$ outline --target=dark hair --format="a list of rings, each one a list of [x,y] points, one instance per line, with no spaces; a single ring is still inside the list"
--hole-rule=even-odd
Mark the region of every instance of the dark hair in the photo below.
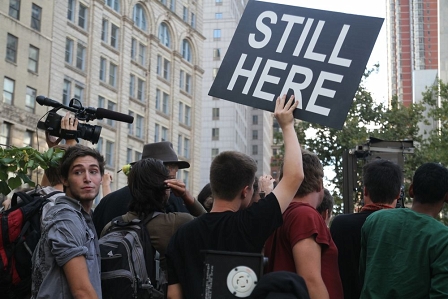
[[[443,200],[448,191],[448,170],[443,166],[437,163],[425,163],[418,168],[415,173],[413,179],[413,186],[414,200],[420,203],[425,204],[433,204],[439,202]]]
[[[48,167],[48,168],[44,170],[45,175],[47,178],[51,186],[54,186],[62,183],[61,179],[60,170],[60,165],[58,167]],[[57,145],[52,148],[56,149],[60,149],[64,151],[65,152],[69,146],[65,144],[61,144],[63,145]],[[60,161],[59,160],[59,165],[60,163]]]
[[[378,203],[391,204],[399,196],[403,178],[403,173],[401,168],[397,163],[382,159],[376,159],[364,165],[363,170],[363,183],[373,203]]]
[[[246,186],[252,187],[257,169],[256,161],[247,155],[236,151],[226,151],[217,155],[212,162],[210,169],[210,182],[212,193],[215,199],[217,198],[231,201],[236,197],[238,193]]]
[[[61,159],[60,164],[60,177],[65,180],[68,179],[70,168],[75,160],[80,157],[90,156],[94,158],[98,161],[99,169],[102,177],[104,173],[104,158],[97,150],[78,144],[73,146],[68,147],[64,155]]]
[[[324,197],[321,204],[317,207],[317,211],[320,213],[324,212],[325,210],[329,210],[330,215],[331,214],[333,210],[334,202],[333,196],[330,194],[329,190],[325,189],[324,190]]]
[[[209,183],[205,185],[200,192],[197,197],[198,202],[204,207],[207,212],[210,212],[211,208],[212,210],[213,203],[213,199],[210,183]]]
[[[153,211],[164,211],[168,197],[166,190],[165,180],[169,179],[169,171],[160,159],[146,158],[135,163],[131,168],[128,178],[128,185],[132,194],[132,198],[129,206],[129,210],[135,212],[140,216],[147,215]]]
[[[317,155],[307,150],[302,150],[302,159],[304,175],[304,179],[302,183],[296,193],[294,197],[303,197],[313,192],[319,192],[323,187],[323,175],[324,177],[323,167]],[[280,181],[283,176],[283,162],[280,171]]]

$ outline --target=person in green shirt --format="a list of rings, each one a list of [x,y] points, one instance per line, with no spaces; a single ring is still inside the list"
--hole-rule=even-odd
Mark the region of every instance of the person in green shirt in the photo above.
[[[409,188],[409,196],[413,198],[412,208],[382,210],[374,213],[368,217],[362,228],[361,239],[360,276],[362,284],[361,299],[372,298],[392,298],[396,299],[421,298],[448,298],[448,227],[436,220],[444,204],[448,202],[448,170],[440,164],[434,163],[425,163],[416,170],[412,183]]]

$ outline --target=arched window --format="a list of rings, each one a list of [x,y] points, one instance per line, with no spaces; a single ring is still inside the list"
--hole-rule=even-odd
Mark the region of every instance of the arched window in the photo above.
[[[192,62],[192,59],[191,46],[188,40],[184,39],[182,43],[182,47],[181,51],[182,53],[182,57],[189,62]]]
[[[169,30],[167,25],[165,24],[167,23],[161,23],[159,27],[159,38],[161,43],[165,46],[170,48],[171,46],[171,40]]]
[[[120,1],[118,0],[105,0],[106,5],[110,7],[117,12],[120,12]]]
[[[133,15],[133,20],[136,26],[140,28],[141,30],[145,31],[147,30],[147,26],[146,15],[143,7],[141,4],[137,4],[134,6]]]

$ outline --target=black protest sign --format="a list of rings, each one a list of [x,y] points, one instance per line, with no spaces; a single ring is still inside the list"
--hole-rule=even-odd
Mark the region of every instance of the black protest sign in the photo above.
[[[384,19],[318,10],[258,1],[249,1],[217,75],[209,92],[211,96],[274,112],[276,96],[283,94],[293,94],[301,102],[293,114],[296,118],[338,129],[342,128]]]

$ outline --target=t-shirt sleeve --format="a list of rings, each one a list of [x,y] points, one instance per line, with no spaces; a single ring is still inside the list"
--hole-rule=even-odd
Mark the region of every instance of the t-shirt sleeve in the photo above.
[[[292,209],[286,218],[283,226],[286,230],[287,237],[290,241],[291,249],[295,246],[296,243],[302,240],[315,236],[316,242],[322,246],[329,246],[331,241],[331,236],[329,231],[327,227],[320,214],[316,211],[312,210],[312,208],[304,206],[305,207],[301,207]]]
[[[282,213],[277,199],[274,193],[270,192],[264,199],[260,199],[257,203],[253,203],[250,207],[240,211],[241,220],[240,227],[243,228],[248,239],[255,241],[254,246],[262,248],[266,240],[278,227],[282,225],[283,221]]]
[[[52,253],[55,257],[58,266],[62,267],[69,261],[75,257],[83,255],[87,257],[88,251],[86,244],[87,238],[93,240],[95,236],[92,231],[86,229],[85,225],[76,213],[68,209],[64,209],[58,212],[57,218],[48,230],[48,239]],[[90,234],[87,237],[86,234]]]

